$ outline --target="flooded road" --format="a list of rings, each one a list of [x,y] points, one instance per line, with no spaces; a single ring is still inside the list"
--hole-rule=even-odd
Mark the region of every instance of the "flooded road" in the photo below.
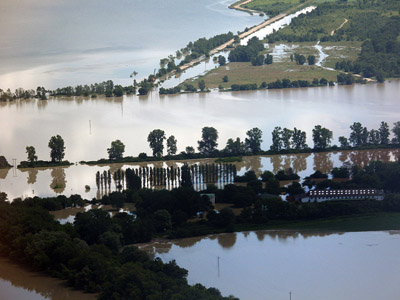
[[[329,233],[284,231],[257,231],[251,232],[235,233],[185,239],[164,243],[158,243],[147,247],[147,251],[159,257],[164,261],[175,259],[178,265],[189,270],[188,281],[192,284],[199,282],[207,287],[217,287],[225,297],[231,294],[243,300],[262,300],[266,299],[283,300],[289,299],[289,292],[292,292],[292,299],[305,300],[344,300],[363,299],[367,300],[386,299],[396,299],[400,291],[399,279],[400,275],[400,259],[397,253],[400,246],[400,231]]]

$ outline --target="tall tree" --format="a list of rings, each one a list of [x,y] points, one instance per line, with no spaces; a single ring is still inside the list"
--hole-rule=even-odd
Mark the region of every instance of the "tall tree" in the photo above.
[[[125,173],[126,181],[127,188],[131,190],[139,190],[141,187],[141,180],[139,176],[135,174],[135,173],[132,169],[128,168]]]
[[[341,147],[344,148],[349,146],[349,143],[347,138],[343,136],[339,136],[339,138],[338,139]]]
[[[149,133],[147,140],[148,141],[153,152],[153,156],[157,157],[161,157],[163,154],[164,145],[163,143],[166,138],[165,133],[163,130],[159,129],[155,129]]]
[[[244,154],[246,151],[246,147],[245,143],[241,142],[240,138],[238,136],[235,142],[232,138],[228,139],[227,144],[224,150],[225,152],[233,155],[237,155]]]
[[[61,162],[65,155],[65,150],[64,141],[60,135],[57,135],[52,137],[51,138],[48,145],[48,146],[51,150],[50,154],[52,162]]]
[[[333,136],[332,131],[328,130],[330,129],[325,128],[320,125],[316,125],[312,131],[313,132],[313,136],[314,148],[317,149],[326,149],[330,144],[331,140]]]
[[[36,155],[36,151],[34,147],[32,146],[27,146],[26,148],[27,158],[30,163],[35,163],[33,162],[37,161],[38,157]]]
[[[400,143],[400,121],[394,123],[394,127],[392,129],[393,135],[394,133],[393,143],[398,144]]]
[[[385,145],[389,143],[389,137],[390,133],[388,124],[387,123],[382,121],[379,128],[379,132],[380,144],[381,144]]]
[[[276,126],[272,132],[272,144],[270,147],[271,151],[278,151],[282,150],[282,139],[281,137],[282,131],[281,127],[277,126],[277,128]]]
[[[368,135],[368,143],[371,144],[375,145],[380,144],[380,137],[379,130],[377,130],[371,129]]]
[[[167,140],[167,151],[168,155],[175,155],[177,151],[177,141],[173,135],[171,135]]]
[[[351,131],[349,140],[350,142],[354,147],[358,147],[362,145],[363,143],[363,128],[361,123],[359,122],[354,122],[353,125],[350,126]]]
[[[202,130],[202,140],[198,141],[198,149],[201,154],[206,155],[213,153],[218,145],[217,141],[218,137],[218,132],[215,128],[211,127],[203,127]]]
[[[291,140],[293,135],[293,131],[289,129],[285,128],[282,131],[282,140],[283,146],[286,150],[290,150],[291,146]]]
[[[255,154],[261,151],[262,135],[262,131],[258,128],[256,127],[251,129],[246,132],[247,137],[245,140],[245,142],[247,146],[251,151],[254,155]]]
[[[191,177],[190,170],[187,164],[186,163],[182,166],[181,171],[181,186],[184,187],[193,187],[192,179]]]
[[[119,139],[112,142],[111,143],[111,147],[107,149],[107,151],[109,155],[109,159],[111,160],[115,160],[122,159],[124,151],[125,151],[125,146]]]
[[[292,147],[295,149],[304,149],[308,147],[308,146],[306,143],[306,132],[301,130],[299,130],[295,127],[293,131],[292,142]]]
[[[201,91],[205,91],[204,90],[206,86],[205,81],[204,80],[200,80],[198,83],[198,86]]]

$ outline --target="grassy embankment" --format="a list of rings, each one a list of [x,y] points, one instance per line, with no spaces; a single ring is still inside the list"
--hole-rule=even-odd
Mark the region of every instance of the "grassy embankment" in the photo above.
[[[329,8],[326,4],[323,13],[307,15],[296,19],[288,26],[278,31],[278,34],[274,34],[272,40],[269,36],[265,41],[270,43],[268,48],[263,52],[273,55],[274,61],[273,65],[254,66],[249,62],[231,63],[213,70],[204,76],[196,79],[191,83],[196,86],[199,80],[204,80],[208,88],[216,88],[220,86],[224,88],[230,88],[232,84],[267,83],[272,82],[278,79],[303,80],[311,81],[315,78],[324,78],[335,81],[340,72],[325,69],[317,66],[299,65],[290,61],[290,55],[296,53],[304,55],[315,55],[318,61],[319,51],[314,47],[317,41],[322,39],[321,46],[324,53],[328,55],[322,63],[322,67],[334,68],[336,63],[345,60],[356,61],[361,50],[361,45],[365,38],[362,21],[371,13],[378,15],[376,23],[382,22],[383,18],[398,15],[399,11],[394,9],[393,3],[387,4],[383,3],[379,6],[371,6],[359,7],[356,0],[350,0],[346,2],[339,2],[331,0],[313,0],[306,3],[316,5],[329,2]],[[245,4],[241,7],[268,12],[280,12],[302,2],[298,0],[279,1],[274,0],[255,0]],[[228,82],[223,82],[223,76],[228,76]]]
[[[230,232],[236,232],[260,230],[300,230],[318,232],[346,232],[367,231],[400,230],[400,213],[396,212],[378,212],[376,213],[333,217],[304,221],[296,221],[272,220],[263,224],[258,224],[236,223],[227,230],[227,228],[217,228],[198,223],[190,223],[186,228],[191,234],[185,237]],[[173,238],[177,237],[176,234],[167,232],[167,233],[159,237],[165,238],[166,237]],[[236,210],[235,215],[239,213]],[[178,236],[182,237],[186,236]]]

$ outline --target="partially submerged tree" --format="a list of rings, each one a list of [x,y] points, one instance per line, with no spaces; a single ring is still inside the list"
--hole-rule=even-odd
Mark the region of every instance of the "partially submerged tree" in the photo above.
[[[157,157],[161,157],[163,155],[163,151],[164,147],[163,143],[166,138],[165,133],[163,130],[159,129],[155,129],[149,133],[147,140],[153,152],[153,156]]]
[[[198,141],[198,149],[200,153],[204,155],[208,155],[215,151],[218,145],[217,141],[218,137],[218,132],[215,128],[211,127],[203,127],[202,130],[202,140]]]
[[[122,159],[124,151],[125,151],[125,146],[120,140],[116,140],[112,142],[111,143],[111,147],[107,149],[108,155],[109,153],[109,159],[111,160],[115,160]]]
[[[48,145],[48,146],[51,150],[50,154],[52,163],[53,162],[61,162],[63,159],[65,155],[65,150],[64,141],[60,135],[57,135],[52,137],[51,138]]]
[[[37,157],[35,148],[32,146],[27,146],[26,148],[27,158],[30,163],[33,163],[37,161],[38,157]]]

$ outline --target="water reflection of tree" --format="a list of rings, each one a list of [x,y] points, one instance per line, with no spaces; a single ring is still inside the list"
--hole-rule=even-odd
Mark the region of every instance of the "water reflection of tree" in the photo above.
[[[242,161],[240,165],[241,165],[247,170],[245,171],[252,170],[258,175],[260,175],[262,172],[261,156],[245,156]]]
[[[333,168],[333,162],[331,158],[331,153],[327,152],[323,152],[321,153],[314,153],[314,169],[315,171],[318,170],[322,172],[323,173],[329,173]]]
[[[37,169],[29,169],[28,171],[27,184],[33,184],[37,181],[37,177],[38,171]]]
[[[272,155],[271,157],[270,155],[270,160],[273,167],[273,173],[277,173],[278,171],[282,169],[282,156],[280,155]]]
[[[312,154],[310,153],[306,153],[302,154],[298,154],[294,155],[293,166],[294,167],[292,167],[295,173],[298,173],[307,169],[307,158]]]
[[[218,238],[218,242],[223,248],[228,249],[234,246],[236,242],[237,236],[237,234],[235,233],[228,233],[226,234],[222,234],[218,235],[217,240]]]
[[[66,185],[66,176],[64,168],[58,167],[56,168],[52,168],[51,171],[52,183],[50,184],[50,188],[51,188],[57,193],[63,193],[65,189]]]
[[[341,151],[339,156],[339,160],[343,163],[346,163],[344,162],[348,161],[350,152],[348,151]]]
[[[11,168],[3,168],[5,169],[0,169],[0,179],[6,179],[7,176],[9,171]]]

